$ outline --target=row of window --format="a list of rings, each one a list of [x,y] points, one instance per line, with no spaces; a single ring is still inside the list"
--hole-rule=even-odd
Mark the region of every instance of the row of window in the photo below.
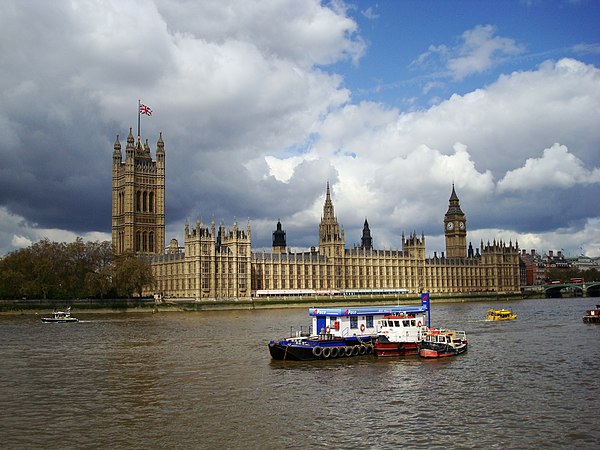
[[[150,191],[137,191],[135,195],[135,203],[134,208],[136,212],[144,212],[153,213],[156,209],[154,192]],[[125,193],[119,191],[117,201],[117,213],[120,214],[124,213],[125,207]]]

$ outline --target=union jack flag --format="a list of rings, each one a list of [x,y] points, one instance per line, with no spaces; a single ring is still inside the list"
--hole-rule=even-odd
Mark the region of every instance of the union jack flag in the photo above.
[[[152,111],[148,106],[144,104],[140,104],[139,109],[140,113],[143,114],[151,116],[152,115]]]

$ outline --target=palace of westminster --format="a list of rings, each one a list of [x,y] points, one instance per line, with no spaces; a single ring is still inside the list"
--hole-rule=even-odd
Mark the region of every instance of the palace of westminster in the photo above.
[[[112,171],[112,243],[115,256],[132,253],[150,257],[155,285],[147,287],[146,293],[193,300],[211,300],[228,299],[249,300],[256,290],[311,290],[320,291],[404,289],[415,294],[425,290],[433,293],[520,292],[519,245],[495,241],[475,249],[467,241],[466,219],[453,186],[447,211],[443,219],[447,252],[426,258],[425,236],[414,233],[403,237],[401,250],[374,250],[367,219],[364,224],[360,246],[348,249],[345,245],[344,231],[337,221],[328,183],[319,230],[319,246],[308,251],[290,252],[286,245],[286,235],[279,221],[275,227],[272,251],[252,251],[250,223],[240,228],[235,221],[230,229],[222,223],[217,227],[214,221],[208,226],[199,221],[194,224],[185,223],[183,250],[173,238],[165,252],[165,148],[161,133],[156,145],[156,159],[152,158],[148,142],[135,141],[131,128],[126,143],[124,160],[118,134],[114,145]]]

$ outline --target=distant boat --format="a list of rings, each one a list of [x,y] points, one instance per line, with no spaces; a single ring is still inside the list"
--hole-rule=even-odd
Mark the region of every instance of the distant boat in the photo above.
[[[600,323],[600,304],[598,304],[595,309],[588,310],[586,311],[586,315],[583,316],[583,321],[586,323]]]
[[[40,320],[45,323],[63,323],[80,322],[77,318],[71,316],[71,307],[69,307],[64,311],[53,311],[52,317],[44,317]]]
[[[495,309],[490,309],[487,313],[487,319],[490,320],[494,321],[503,320],[512,320],[518,317],[517,316],[517,315],[508,310],[504,309],[497,310]]]

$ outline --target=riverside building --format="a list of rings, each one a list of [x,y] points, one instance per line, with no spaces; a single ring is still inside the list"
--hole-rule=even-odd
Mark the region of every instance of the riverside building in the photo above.
[[[130,129],[124,162],[118,137],[114,145],[113,159],[112,232],[113,250],[116,256],[129,252],[150,257],[156,285],[147,287],[146,293],[193,300],[248,300],[258,292],[270,291],[339,293],[363,290],[444,293],[472,293],[485,292],[508,293],[520,291],[519,257],[518,243],[496,241],[474,248],[467,240],[467,220],[453,185],[448,208],[443,218],[446,252],[432,257],[426,257],[425,236],[414,233],[402,237],[402,249],[374,249],[368,221],[364,222],[360,247],[346,248],[344,232],[335,215],[329,184],[327,183],[322,217],[319,226],[318,246],[302,252],[293,252],[287,249],[285,232],[279,220],[273,233],[272,251],[252,251],[250,222],[240,227],[236,221],[228,229],[222,221],[218,228],[214,220],[208,225],[198,221],[194,224],[185,223],[183,247],[174,238],[164,252],[165,149],[161,134],[157,142],[156,161],[151,158],[149,145],[134,140]]]

